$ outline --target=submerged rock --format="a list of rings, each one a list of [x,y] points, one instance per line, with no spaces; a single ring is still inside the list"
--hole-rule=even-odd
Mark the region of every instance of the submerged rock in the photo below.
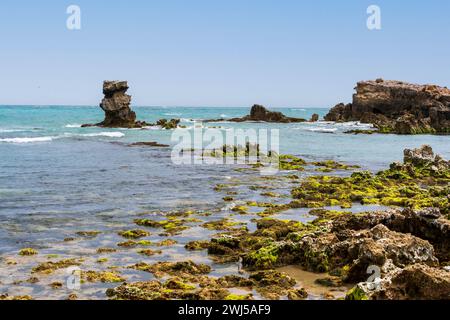
[[[325,117],[326,121],[359,121],[375,125],[381,133],[414,134],[424,134],[429,133],[450,134],[450,92],[449,88],[432,85],[419,85],[396,81],[387,81],[379,79],[374,81],[365,81],[357,83],[356,93],[351,104],[337,104]]]
[[[158,143],[158,142],[151,141],[149,142],[139,142],[133,143],[128,146],[133,147],[164,147],[169,147],[169,145],[163,144]]]
[[[132,96],[125,94],[129,87],[127,81],[104,81],[103,88],[103,93],[105,96],[100,105],[100,106],[105,113],[105,119],[100,123],[94,125],[90,124],[83,125],[83,127],[95,126],[115,128],[115,127],[122,128],[138,128],[149,125],[146,122],[136,121],[136,113],[130,109],[131,97]]]
[[[176,129],[180,123],[182,121],[179,119],[171,119],[169,120],[165,119],[161,119],[157,121],[157,125],[166,130]]]

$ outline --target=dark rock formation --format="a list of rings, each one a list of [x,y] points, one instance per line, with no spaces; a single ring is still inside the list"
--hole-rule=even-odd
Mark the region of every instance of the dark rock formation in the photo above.
[[[317,114],[313,114],[310,120],[310,122],[315,122],[319,121],[319,115]]]
[[[433,85],[419,85],[396,81],[385,81],[381,79],[373,81],[358,82],[352,104],[338,104],[326,115],[325,120],[330,121],[359,121],[373,124],[382,133],[415,134],[433,133],[431,134],[450,134],[450,89]]]
[[[235,122],[257,121],[260,122],[285,123],[305,122],[305,119],[288,117],[283,114],[284,113],[279,112],[275,112],[267,110],[264,106],[260,105],[254,105],[251,109],[250,115],[245,116],[241,118],[223,119],[206,120],[206,122],[228,121]]]
[[[100,107],[105,111],[105,118],[103,122],[94,125],[88,124],[82,127],[94,126],[128,128],[137,128],[149,125],[144,122],[136,121],[136,114],[130,109],[131,97],[132,96],[125,94],[129,87],[126,81],[104,81],[103,88],[103,93],[105,96],[100,105]]]

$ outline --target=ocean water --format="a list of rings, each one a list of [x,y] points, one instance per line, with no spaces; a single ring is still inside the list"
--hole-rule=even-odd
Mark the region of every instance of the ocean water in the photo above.
[[[110,245],[117,242],[116,231],[132,228],[132,219],[147,212],[178,210],[199,210],[215,212],[213,219],[226,214],[230,209],[222,200],[223,195],[212,190],[216,184],[238,181],[244,175],[230,165],[176,165],[171,162],[171,148],[129,147],[131,142],[152,141],[172,145],[171,132],[152,127],[143,130],[132,129],[80,128],[81,124],[101,122],[104,114],[99,107],[41,106],[0,106],[0,258],[16,254],[21,247],[39,248],[40,252],[65,256],[90,253],[97,247]],[[364,169],[375,171],[386,168],[391,162],[402,160],[403,150],[429,144],[438,153],[450,159],[450,136],[347,135],[343,131],[369,126],[356,123],[333,124],[328,122],[284,124],[248,123],[201,123],[201,119],[241,117],[249,113],[249,108],[135,107],[138,119],[153,122],[162,118],[182,118],[182,124],[190,128],[201,125],[226,130],[234,128],[280,129],[280,152],[298,155],[309,160],[331,159],[346,163],[359,165]],[[181,245],[166,250],[158,259],[178,259],[186,254],[182,245],[187,241],[204,238],[210,233],[199,227],[193,227],[176,238]],[[94,241],[67,244],[62,240],[81,230],[94,230],[105,231]],[[282,112],[289,116],[309,119],[314,112],[324,116],[329,108],[282,108]],[[307,211],[295,211],[286,213],[283,218],[309,220]],[[24,291],[47,297],[57,294],[44,288],[30,287]],[[116,257],[116,264],[125,264],[131,257],[123,252]],[[102,289],[94,290],[87,297],[102,297]],[[236,266],[216,266],[218,274]],[[190,258],[200,261],[208,261],[205,253]],[[21,268],[4,272],[20,277]],[[258,174],[244,178],[250,183],[256,183]],[[247,200],[253,195],[243,191],[240,195]],[[289,195],[289,189],[283,185],[280,192]]]

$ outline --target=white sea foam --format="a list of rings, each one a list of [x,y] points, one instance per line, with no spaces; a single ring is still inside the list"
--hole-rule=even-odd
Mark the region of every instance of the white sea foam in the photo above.
[[[90,137],[95,137],[102,136],[106,137],[117,138],[124,137],[125,135],[124,133],[120,132],[102,132],[98,133],[84,134],[81,136]]]
[[[201,122],[203,120],[197,120],[185,118],[181,118],[181,120],[180,118],[181,122],[197,122],[197,121]]]
[[[0,139],[0,142],[11,143],[16,143],[21,144],[26,143],[43,142],[47,142],[51,141],[56,137],[52,137],[49,136],[45,137],[34,137],[6,138]]]
[[[68,124],[64,127],[67,128],[81,128],[82,125],[80,124]]]
[[[143,129],[152,130],[159,130],[162,128],[159,126],[154,125],[156,126],[146,126],[141,128]],[[137,129],[137,130],[141,130],[142,129]]]
[[[354,128],[352,127],[361,128],[371,128],[375,127],[371,124],[365,124],[358,121],[355,121],[351,122],[347,122],[339,123],[335,123],[336,126],[348,128]]]
[[[335,128],[311,128],[307,130],[310,130],[308,131],[316,132],[329,133],[333,133],[337,131],[337,129]]]

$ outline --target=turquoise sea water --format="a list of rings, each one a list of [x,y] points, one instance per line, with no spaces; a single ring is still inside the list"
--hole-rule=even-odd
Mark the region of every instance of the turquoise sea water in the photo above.
[[[213,191],[214,185],[242,179],[243,175],[232,166],[216,165],[176,165],[171,162],[171,148],[129,147],[131,142],[152,141],[173,145],[171,138],[172,131],[151,127],[143,130],[127,129],[81,128],[80,124],[101,122],[104,113],[97,107],[41,106],[0,106],[0,257],[15,254],[22,247],[33,247],[45,254],[77,255],[95,251],[96,247],[116,245],[117,231],[133,227],[133,219],[143,212],[177,210],[217,210],[217,215],[207,219],[215,219],[230,212],[230,206],[222,201],[223,194]],[[417,147],[423,144],[430,144],[436,152],[450,159],[450,136],[347,135],[342,132],[351,129],[368,127],[357,123],[334,124],[325,122],[285,124],[247,123],[199,123],[201,119],[240,117],[248,114],[249,108],[134,107],[139,119],[152,122],[162,118],[182,118],[182,124],[188,126],[218,127],[223,131],[233,128],[268,128],[280,130],[280,151],[301,156],[309,160],[333,159],[342,162],[360,165],[364,169],[375,171],[386,168],[391,162],[402,160],[403,149]],[[194,227],[176,238],[181,245],[164,251],[158,259],[168,260],[185,257],[184,243],[194,239],[205,239],[211,232],[199,227]],[[95,230],[106,231],[93,242],[64,243],[63,239],[74,236],[74,231]],[[324,116],[329,109],[282,108],[282,112],[291,117],[310,118],[313,113]],[[282,215],[283,219],[309,220],[307,210],[301,211],[290,210]],[[44,286],[27,288],[46,298],[53,293]],[[116,264],[125,264],[130,258],[130,252],[117,253]],[[243,200],[255,199],[256,194],[247,189],[239,192]],[[86,293],[86,297],[103,297],[103,288],[96,293]],[[225,272],[229,266],[217,265],[214,272]],[[208,262],[205,253],[190,258]],[[278,192],[289,194],[289,188],[283,185]],[[20,273],[21,268],[9,272],[13,274]],[[243,178],[252,183],[252,175]]]
[[[8,251],[22,245],[21,241],[44,242],[65,237],[63,225],[90,225],[98,223],[112,212],[116,212],[120,215],[139,210],[176,208],[181,205],[213,202],[217,196],[208,187],[233,170],[228,166],[178,166],[171,164],[170,149],[146,148],[129,148],[124,145],[129,142],[150,141],[171,144],[171,131],[150,128],[146,130],[91,128],[79,128],[82,123],[97,123],[103,119],[103,112],[97,107],[41,106],[0,106],[0,251]],[[436,152],[450,159],[450,136],[347,135],[343,131],[366,126],[353,123],[333,124],[323,122],[287,124],[237,123],[203,123],[204,127],[219,126],[223,129],[232,128],[276,128],[280,130],[280,152],[299,155],[309,159],[331,159],[356,164],[373,171],[385,168],[391,162],[402,159],[403,148],[430,144]],[[136,107],[138,118],[152,123],[161,118],[181,118],[184,125],[191,127],[196,124],[191,120],[239,117],[249,113],[249,108]],[[324,116],[329,109],[282,108],[282,112],[291,117],[309,118],[314,113]],[[55,231],[47,233],[48,227]]]

